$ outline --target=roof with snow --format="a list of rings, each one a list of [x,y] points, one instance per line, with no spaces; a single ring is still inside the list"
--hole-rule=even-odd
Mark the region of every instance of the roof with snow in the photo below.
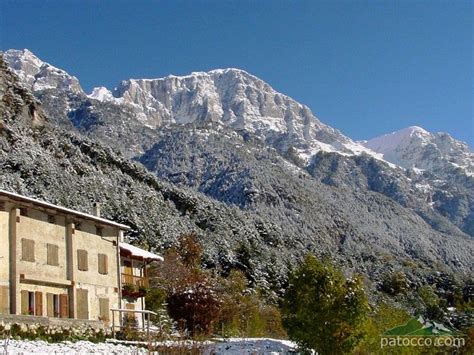
[[[149,261],[162,261],[164,260],[162,256],[155,254],[137,247],[130,244],[123,242],[119,242],[119,246],[122,252],[128,253],[132,256],[139,257]]]
[[[36,199],[3,190],[0,190],[0,198],[5,197],[11,200],[17,201],[21,203],[34,205],[34,206],[55,210],[61,213],[74,216],[79,218],[86,219],[106,225],[117,227],[122,230],[127,230],[131,228],[129,226],[99,217],[67,208]]]

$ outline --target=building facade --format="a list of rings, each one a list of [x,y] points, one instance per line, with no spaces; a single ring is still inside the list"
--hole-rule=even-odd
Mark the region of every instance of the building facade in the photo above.
[[[5,191],[0,190],[0,314],[24,315],[63,318],[98,320],[108,324],[111,318],[111,309],[145,310],[144,297],[148,284],[146,268],[150,262],[162,260],[160,256],[153,254],[124,242],[124,233],[129,227],[100,217],[100,209],[97,205],[95,215],[83,213]]]

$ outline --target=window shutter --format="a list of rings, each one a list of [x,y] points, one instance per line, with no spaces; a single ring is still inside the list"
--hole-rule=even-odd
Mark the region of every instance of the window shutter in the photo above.
[[[25,261],[35,262],[34,252],[34,248],[35,242],[32,240],[23,238],[22,241],[22,260]]]
[[[0,314],[9,314],[9,288],[6,286],[0,286]]]
[[[88,290],[84,289],[77,289],[77,318],[80,319],[89,319],[88,298]]]
[[[59,247],[56,245],[54,245],[53,248],[53,262],[55,266],[58,266],[59,264]]]
[[[58,260],[59,258],[58,256],[59,248],[57,245],[51,244],[47,244],[47,264],[49,265],[58,266],[59,264]]]
[[[98,254],[98,272],[101,274],[108,274],[108,256],[105,254]]]
[[[35,315],[38,316],[42,316],[43,314],[43,297],[42,292],[36,291],[35,294]]]
[[[22,290],[21,293],[21,314],[24,315],[28,315],[29,313],[29,292],[25,290]]]
[[[80,250],[77,250],[77,258],[78,270],[82,270],[83,266],[83,261],[82,252],[84,251]]]
[[[50,293],[48,293],[46,294],[47,306],[47,317],[54,317],[54,295]]]
[[[61,294],[60,297],[59,301],[60,303],[60,317],[63,318],[68,318],[69,316],[69,315],[68,294]]]
[[[110,313],[109,306],[109,299],[105,298],[100,298],[99,301],[99,320],[105,321],[109,321],[109,311]]]
[[[79,270],[83,271],[87,271],[88,269],[88,254],[86,250],[77,250],[78,268]]]
[[[47,265],[52,265],[52,259],[51,248],[51,244],[47,244]]]

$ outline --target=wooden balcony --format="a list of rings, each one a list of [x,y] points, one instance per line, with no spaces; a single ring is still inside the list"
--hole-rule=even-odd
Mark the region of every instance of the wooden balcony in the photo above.
[[[139,288],[148,288],[149,284],[149,281],[147,277],[142,277],[129,274],[122,273],[122,285],[129,285],[134,287],[138,289]]]
[[[122,273],[122,292],[123,296],[126,296],[134,298],[144,297],[146,293],[146,290],[149,286],[149,281],[147,277],[134,276],[134,275]]]

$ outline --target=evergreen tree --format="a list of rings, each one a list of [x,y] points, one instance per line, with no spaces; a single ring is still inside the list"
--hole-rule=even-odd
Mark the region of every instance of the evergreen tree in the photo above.
[[[340,271],[336,269],[327,261],[322,262],[309,254],[304,261],[289,277],[289,286],[285,294],[282,306],[284,324],[290,338],[298,343],[302,349],[313,349],[322,354],[340,354],[350,352],[358,342],[362,336],[359,329],[368,312],[368,302],[360,277],[346,279]]]

